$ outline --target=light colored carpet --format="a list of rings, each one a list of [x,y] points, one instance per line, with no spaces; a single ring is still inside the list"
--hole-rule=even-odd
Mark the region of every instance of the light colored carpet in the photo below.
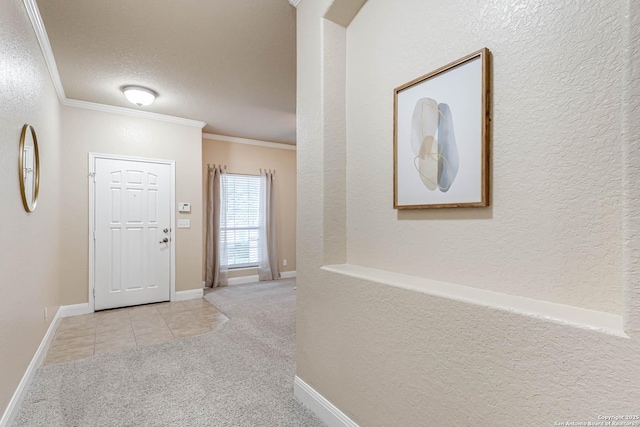
[[[206,298],[231,319],[222,326],[209,334],[149,347],[39,368],[14,425],[19,426],[244,426],[320,427],[325,424],[293,398],[292,384],[295,372],[295,279],[278,281],[227,287],[208,292]]]

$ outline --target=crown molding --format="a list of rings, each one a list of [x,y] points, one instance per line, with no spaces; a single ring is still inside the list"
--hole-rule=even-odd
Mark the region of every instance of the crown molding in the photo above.
[[[227,142],[236,143],[259,146],[281,149],[296,151],[297,147],[294,145],[258,140],[243,138],[222,135],[206,133],[202,133],[203,139]]]
[[[37,38],[55,90],[61,104],[67,99],[64,90],[50,43],[43,21],[35,0],[23,0],[28,16],[31,22]]]
[[[289,0],[289,3],[293,6],[297,8],[300,3],[303,0]]]
[[[172,123],[203,128],[206,124],[205,122],[138,110],[129,108],[119,107],[67,98],[63,87],[55,59],[43,21],[35,0],[23,0],[28,15],[34,30],[50,75],[51,80],[61,105],[111,113]]]
[[[188,126],[203,128],[206,124],[205,122],[156,113],[109,105],[71,99],[65,99],[62,105],[66,106],[103,112],[153,120],[161,121]]]

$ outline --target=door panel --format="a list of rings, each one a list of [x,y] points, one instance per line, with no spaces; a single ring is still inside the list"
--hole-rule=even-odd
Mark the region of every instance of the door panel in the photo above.
[[[170,231],[171,205],[171,165],[139,161],[96,158],[95,163],[95,252],[94,266],[95,270],[95,310],[170,300],[170,268],[171,250],[170,242],[162,243],[163,238],[171,239]]]

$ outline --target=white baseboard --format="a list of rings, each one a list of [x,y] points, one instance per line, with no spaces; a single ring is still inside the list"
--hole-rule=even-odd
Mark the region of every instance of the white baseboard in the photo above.
[[[46,355],[53,338],[62,318],[61,311],[61,307],[52,320],[47,331],[33,357],[18,386],[11,399],[0,421],[0,427],[7,427],[12,425],[18,414],[19,410],[37,370],[41,365]]]
[[[228,285],[238,285],[242,284],[255,283],[259,281],[259,275],[249,275],[247,276],[243,276],[231,278],[228,279]],[[296,271],[287,271],[285,272],[281,272],[281,279],[292,278],[296,278]]]
[[[297,376],[294,377],[294,396],[303,404],[314,413],[329,427],[359,427],[357,424],[309,385]]]
[[[202,289],[192,289],[194,290],[181,291],[177,291],[175,294],[175,301],[179,301],[195,299],[202,298],[204,294],[204,290]]]
[[[88,303],[84,303],[80,304],[61,306],[58,312],[60,318],[83,315],[92,313],[95,311],[90,308]]]
[[[88,303],[81,304],[69,305],[60,307],[58,312],[61,318],[81,315],[93,313],[95,311],[90,308]],[[203,289],[192,289],[194,290],[180,291],[175,292],[175,301],[179,301],[193,299],[202,298],[204,294]]]
[[[238,285],[243,284],[254,283],[259,281],[259,276],[257,275],[248,275],[250,276],[245,276],[230,278],[228,280],[228,285]]]

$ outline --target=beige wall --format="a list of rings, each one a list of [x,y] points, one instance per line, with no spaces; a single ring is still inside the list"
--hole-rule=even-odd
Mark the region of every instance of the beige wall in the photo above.
[[[201,288],[202,252],[202,228],[201,129],[193,127],[71,107],[62,107],[62,168],[61,177],[64,189],[61,195],[62,210],[61,217],[63,235],[61,253],[61,305],[84,303],[88,300],[88,152],[176,160],[176,202],[189,202],[193,205],[191,214],[176,213],[176,219],[191,219],[191,229],[175,229],[176,249],[176,291]]]
[[[260,168],[276,170],[275,194],[276,198],[276,219],[278,250],[278,256],[280,271],[296,271],[296,151],[283,149],[236,143],[203,139],[202,143],[203,199],[203,206],[206,206],[206,177],[207,163],[228,165],[227,172],[232,173],[258,175]],[[229,277],[239,277],[259,274],[257,269],[244,269],[240,270],[230,271]],[[283,258],[288,260],[287,266],[283,266]]]
[[[59,104],[33,30],[21,0],[0,1],[0,130],[0,218],[2,225],[0,252],[0,417],[9,402],[59,306],[58,283],[58,251],[60,232],[58,216],[60,160]],[[41,181],[39,202],[34,213],[26,213],[22,205],[19,187],[18,170],[19,139],[24,122],[33,125],[38,135],[41,164]],[[48,322],[44,320],[44,308],[48,308]]]
[[[446,291],[431,294],[400,288],[416,277],[431,279],[555,303],[560,313],[568,305],[609,313],[617,320],[632,318],[640,306],[636,282],[626,283],[638,273],[637,259],[623,254],[636,248],[637,229],[625,230],[632,216],[623,195],[638,183],[638,91],[628,92],[638,80],[637,24],[640,13],[636,2],[626,2],[612,9],[607,1],[538,3],[397,0],[369,0],[346,30],[322,19],[333,0],[303,0],[298,7],[298,204],[297,375],[362,426],[403,425],[552,425],[555,420],[597,421],[596,415],[637,410],[640,389],[616,382],[617,377],[632,385],[640,381],[640,367],[635,362],[640,342],[632,327],[627,328],[629,338],[598,332],[565,321],[536,318],[505,305],[483,305],[449,297]],[[485,45],[493,51],[493,206],[487,209],[398,212],[392,209],[393,88]],[[374,267],[369,279],[360,279],[321,269],[330,251],[339,250],[346,245],[346,257],[330,262]],[[346,224],[327,220],[346,197]],[[383,270],[411,275],[399,278],[400,285],[383,284]],[[346,146],[346,166],[341,168],[326,159]],[[586,320],[596,318],[599,313],[585,311]],[[333,114],[346,104],[346,113],[340,117]],[[335,129],[346,129],[344,139]]]
[[[585,10],[576,2],[562,2],[558,8],[536,8],[536,17],[545,17],[545,25],[537,27],[529,18],[528,11],[452,0],[436,7],[430,2],[390,2],[369,1],[348,29],[347,59],[348,139],[347,212],[348,262],[491,290],[622,314],[621,201],[621,70],[624,48],[619,42],[623,34],[624,12],[606,2],[592,2]],[[493,80],[492,205],[489,209],[393,211],[392,164],[392,94],[393,88],[484,46],[493,52]],[[428,43],[444,32],[452,34],[434,48]],[[371,42],[373,29],[378,27],[375,44]],[[383,241],[388,251],[377,250]],[[594,12],[603,18],[594,22]],[[389,22],[403,22],[402,27],[393,25]]]

